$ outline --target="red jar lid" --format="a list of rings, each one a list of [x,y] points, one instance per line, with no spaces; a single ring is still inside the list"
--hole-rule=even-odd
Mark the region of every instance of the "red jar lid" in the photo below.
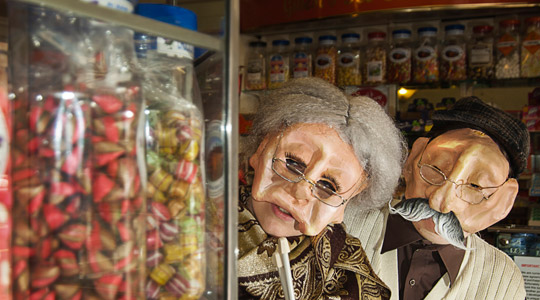
[[[520,21],[517,19],[506,19],[508,20],[503,20],[499,23],[501,27],[509,27],[518,26],[520,25]]]
[[[369,33],[368,34],[368,39],[375,39],[379,38],[384,39],[386,37],[386,33],[384,32],[371,32]]]
[[[540,23],[540,16],[535,16],[537,17],[531,17],[526,19],[526,21],[525,21],[527,25],[532,24]]]
[[[474,26],[473,28],[473,32],[476,33],[488,33],[492,31],[493,29],[493,27],[489,25],[481,25],[477,26]]]

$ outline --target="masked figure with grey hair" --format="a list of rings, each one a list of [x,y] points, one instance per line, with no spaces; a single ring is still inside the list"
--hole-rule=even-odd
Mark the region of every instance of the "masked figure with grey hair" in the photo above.
[[[383,207],[397,185],[406,149],[401,135],[383,109],[374,101],[366,97],[347,97],[338,88],[317,77],[291,80],[282,88],[272,91],[261,102],[245,150],[249,165],[253,170],[251,184],[240,192],[238,244],[239,248],[238,273],[239,299],[284,299],[284,294],[278,270],[272,259],[278,239],[285,237],[291,250],[289,254],[294,299],[389,299],[388,287],[374,274],[358,239],[346,234],[342,221],[344,212],[351,207],[359,209],[374,209]]]
[[[511,258],[483,240],[476,234],[506,217],[512,207],[519,188],[517,178],[524,169],[529,151],[529,134],[524,124],[502,110],[490,106],[474,96],[459,100],[451,109],[433,113],[434,126],[427,137],[418,138],[414,143],[403,170],[405,185],[404,200],[386,210],[356,213],[348,211],[345,220],[351,234],[360,238],[370,254],[370,259],[376,272],[391,288],[393,299],[525,299],[523,276]]]

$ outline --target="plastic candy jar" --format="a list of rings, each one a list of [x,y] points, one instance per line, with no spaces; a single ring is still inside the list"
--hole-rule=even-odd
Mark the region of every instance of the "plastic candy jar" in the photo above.
[[[441,52],[440,69],[440,76],[442,81],[452,82],[465,80],[467,77],[467,55],[466,42],[464,36],[465,25],[457,24],[453,24],[445,26],[445,31],[446,33]]]
[[[378,31],[368,33],[368,43],[366,47],[365,55],[366,57],[364,65],[365,81],[366,84],[382,84],[386,82],[386,73],[387,47],[385,39],[387,33]]]
[[[522,40],[521,47],[521,77],[527,78],[540,76],[540,17],[532,17],[525,20],[525,22],[527,27],[525,35]]]
[[[360,35],[356,33],[346,33],[341,36],[342,40],[342,45],[338,51],[337,70],[337,85],[340,86],[360,85],[362,81],[362,78],[360,70],[360,50],[359,43]]]
[[[313,61],[312,52],[312,38],[308,37],[299,37],[295,39],[295,47],[292,58],[292,77],[295,78],[312,77],[312,59]]]
[[[316,51],[316,55],[314,65],[314,76],[324,79],[334,84],[336,83],[336,72],[337,50],[336,44],[337,38],[333,35],[324,35],[319,37],[319,45]]]
[[[495,42],[495,76],[497,79],[520,78],[520,36],[519,32],[520,22],[518,19],[507,19],[509,20],[504,20],[499,23],[499,32]]]
[[[468,78],[475,80],[484,80],[491,79],[493,75],[494,57],[494,53],[493,49],[494,45],[494,41],[492,33],[493,27],[489,25],[479,25],[473,27],[473,33],[468,48]]]
[[[437,39],[437,28],[433,27],[422,27],[417,30],[418,34],[418,40],[413,53],[413,81],[417,83],[431,83],[439,81],[439,45]]]
[[[388,82],[400,84],[405,84],[411,81],[412,64],[411,66],[412,59],[411,54],[411,31],[407,29],[401,29],[392,31],[393,42],[391,43],[388,55]]]
[[[290,42],[287,40],[274,40],[272,43],[273,48],[268,58],[268,89],[275,89],[280,87],[288,80],[290,75],[289,72],[290,57],[289,46]]]

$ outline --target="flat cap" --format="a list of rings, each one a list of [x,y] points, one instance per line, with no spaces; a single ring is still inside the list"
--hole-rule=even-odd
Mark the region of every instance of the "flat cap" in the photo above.
[[[506,112],[485,103],[477,97],[472,96],[458,100],[451,109],[438,111],[434,112],[432,117],[434,126],[431,131],[435,134],[455,129],[464,128],[469,128],[482,131],[489,136],[505,151],[508,156],[509,162],[511,169],[511,177],[517,177],[522,173],[526,166],[530,148],[530,137],[525,124],[518,119]]]

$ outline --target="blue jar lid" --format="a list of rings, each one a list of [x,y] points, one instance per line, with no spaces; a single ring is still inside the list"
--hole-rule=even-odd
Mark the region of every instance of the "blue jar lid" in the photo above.
[[[287,40],[273,40],[272,43],[273,46],[286,46],[290,44],[291,43]]]
[[[359,39],[360,37],[361,36],[357,33],[344,33],[346,34],[342,34],[341,37],[342,39],[353,38]]]
[[[331,40],[335,41],[337,40],[336,36],[332,35],[323,35],[319,37],[319,41],[326,40]]]
[[[392,31],[393,36],[394,35],[398,35],[405,34],[411,35],[411,31],[407,29],[400,29]]]
[[[295,38],[294,42],[297,44],[307,44],[312,43],[312,38],[310,37],[297,37],[299,38]]]
[[[197,30],[197,17],[195,13],[189,10],[179,7],[170,5],[162,4],[141,3],[137,5],[136,14],[173,25],[179,26],[184,28],[193,30]]]
[[[456,30],[465,30],[465,26],[461,24],[453,24],[445,26],[445,31]]]
[[[267,45],[267,43],[263,41],[251,41],[253,42],[249,42],[249,46],[252,47],[266,47]]]
[[[431,32],[437,32],[437,28],[433,27],[422,27],[417,30],[418,33]]]

